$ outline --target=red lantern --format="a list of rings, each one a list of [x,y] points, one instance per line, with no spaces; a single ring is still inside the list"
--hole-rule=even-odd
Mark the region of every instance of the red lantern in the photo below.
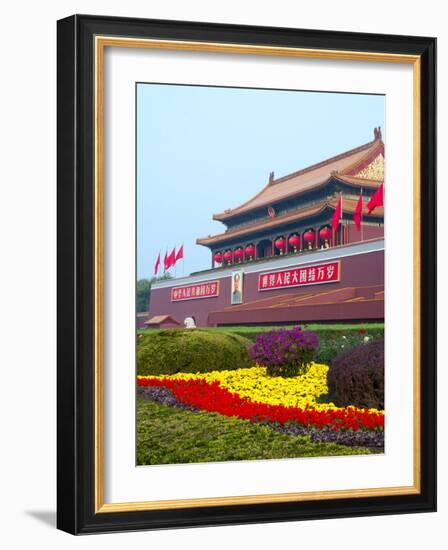
[[[221,252],[217,252],[214,256],[214,259],[216,263],[221,264],[223,260],[223,256]]]
[[[243,252],[242,248],[237,248],[234,252],[233,256],[235,256],[233,257],[239,260],[243,257]]]
[[[321,239],[326,240],[330,240],[332,235],[331,231],[329,227],[324,227],[320,230],[319,234]]]
[[[299,246],[300,240],[298,236],[299,235],[293,235],[289,237],[288,241],[290,246],[291,246],[295,249]]]
[[[223,258],[228,262],[230,262],[232,259],[233,255],[231,251],[229,250],[228,250],[224,253]]]
[[[246,255],[251,257],[254,256],[255,252],[255,248],[254,245],[250,244],[245,249],[245,251]]]
[[[309,230],[304,233],[303,237],[306,242],[311,243],[314,241],[315,237],[314,231],[313,230]]]
[[[281,237],[275,241],[275,245],[277,249],[282,250],[284,249],[285,245],[285,240]]]

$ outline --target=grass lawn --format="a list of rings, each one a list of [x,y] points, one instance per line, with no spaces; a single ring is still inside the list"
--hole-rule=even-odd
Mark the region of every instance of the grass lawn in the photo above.
[[[358,447],[354,448],[330,443],[313,443],[306,437],[292,436],[278,433],[265,426],[254,424],[246,420],[227,417],[215,413],[195,412],[158,404],[142,398],[137,398],[137,465],[210,462],[239,460],[329,456],[363,454],[371,454],[368,449]]]
[[[334,324],[317,323],[315,324],[306,324],[307,329],[317,332],[322,331],[340,331],[363,330],[373,330],[384,329],[384,323],[368,323],[346,324],[342,323]],[[301,325],[301,323],[297,323],[293,325],[279,326],[254,326],[232,326],[210,327],[204,327],[200,330],[217,331],[237,332],[241,334],[247,333],[262,332],[284,328],[293,328],[294,326]],[[164,329],[139,329],[138,333],[155,332]]]
[[[359,330],[380,329],[384,329],[384,323],[368,323],[348,324],[338,323],[340,324],[311,323],[306,325],[307,330],[317,331],[342,330]],[[283,328],[291,328],[302,325],[300,322],[293,325],[281,326],[233,326],[211,327],[207,328],[207,330],[218,330],[237,331],[241,333],[246,332],[255,332],[253,331],[263,332]]]

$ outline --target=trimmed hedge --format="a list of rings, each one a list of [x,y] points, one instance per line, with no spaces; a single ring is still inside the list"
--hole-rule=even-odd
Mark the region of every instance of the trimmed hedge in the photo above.
[[[351,405],[363,408],[371,408],[384,409],[384,340],[379,340],[360,345],[336,358],[331,363],[327,377],[330,398],[337,406],[344,407]]]
[[[139,334],[137,338],[137,374],[142,375],[156,375],[163,374],[208,372],[216,370],[230,370],[255,366],[248,352],[251,341],[237,334],[224,332],[214,332],[198,329],[168,329],[151,333]]]

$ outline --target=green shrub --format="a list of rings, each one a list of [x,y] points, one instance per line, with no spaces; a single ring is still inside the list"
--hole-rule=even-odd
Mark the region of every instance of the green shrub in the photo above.
[[[376,329],[342,330],[322,330],[317,332],[319,339],[319,347],[316,353],[315,361],[319,363],[323,363],[328,365],[337,357],[343,353],[349,351],[359,345],[378,340],[384,339],[384,328],[374,328]]]
[[[352,405],[363,408],[371,408],[384,409],[384,341],[379,340],[362,344],[332,360],[327,377],[330,398],[337,406],[344,407]]]
[[[314,360],[318,363],[330,364],[332,360],[342,353],[350,350],[363,343],[366,338],[372,341],[384,338],[384,327],[378,323],[366,323],[359,325],[359,329],[356,325],[348,325],[347,327],[341,324],[335,325],[313,324],[305,325],[301,325],[304,329],[312,331],[316,333],[319,339],[319,345]],[[287,328],[293,327],[255,326],[230,326],[209,329],[204,329],[213,334],[225,332],[230,334],[237,335],[249,340],[254,343],[258,335],[274,329]],[[151,330],[147,329],[141,333],[147,334]]]
[[[382,323],[342,324],[315,324],[311,323],[306,325],[301,324],[302,328],[306,330],[310,330],[316,333],[319,339],[319,347],[316,352],[315,361],[319,363],[329,364],[332,360],[342,353],[364,342],[365,337],[371,341],[384,338],[384,327]],[[254,344],[258,335],[273,330],[293,328],[294,325],[286,326],[234,326],[211,328],[205,329],[211,332],[226,332],[238,335],[251,340]],[[154,331],[157,329],[146,329],[140,333],[146,333],[150,330]]]
[[[168,329],[151,333],[139,334],[137,338],[137,371],[139,375],[148,375],[171,374],[181,372],[192,373],[219,370],[230,370],[255,366],[248,352],[251,342],[247,339],[236,334],[223,332],[214,332],[198,329]]]
[[[316,333],[319,339],[319,345],[314,360],[319,363],[330,364],[332,360],[342,353],[364,343],[365,337],[372,341],[384,338],[384,327],[364,325],[367,328],[353,328],[353,324],[350,328],[338,327],[337,329],[333,328],[326,328],[325,325],[316,326],[310,325],[301,325],[304,329],[311,330]],[[265,331],[283,327],[231,327],[228,331],[243,336],[255,342],[258,335],[263,334]]]

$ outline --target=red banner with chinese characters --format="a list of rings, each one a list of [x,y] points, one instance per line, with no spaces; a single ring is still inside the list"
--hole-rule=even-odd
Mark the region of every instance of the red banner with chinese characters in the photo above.
[[[171,301],[178,301],[195,299],[216,297],[219,296],[219,281],[211,281],[192,285],[177,287],[171,289]]]
[[[340,280],[340,261],[316,265],[299,267],[275,272],[263,273],[259,275],[258,286],[258,291],[270,290],[300,286],[312,285],[332,282],[336,282]]]

